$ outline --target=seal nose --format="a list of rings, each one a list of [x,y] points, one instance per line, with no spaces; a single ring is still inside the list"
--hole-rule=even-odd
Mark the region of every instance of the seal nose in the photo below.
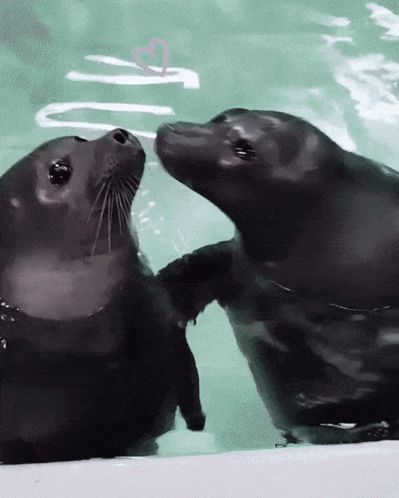
[[[120,128],[116,129],[111,132],[112,139],[122,145],[130,142],[139,147],[139,143],[135,136],[124,129]]]
[[[106,140],[104,142],[109,144],[109,140],[113,144],[116,150],[123,154],[127,153],[145,157],[144,149],[138,139],[134,135],[130,133],[126,130],[121,128],[117,128],[106,134],[99,141]]]

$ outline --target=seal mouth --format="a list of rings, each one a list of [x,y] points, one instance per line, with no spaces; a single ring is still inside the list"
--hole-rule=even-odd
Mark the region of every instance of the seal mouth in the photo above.
[[[162,159],[166,156],[175,156],[179,149],[183,148],[202,147],[207,147],[209,138],[212,134],[212,130],[205,125],[193,123],[179,122],[174,123],[167,123],[162,125],[158,128],[156,138],[154,144],[154,152]]]

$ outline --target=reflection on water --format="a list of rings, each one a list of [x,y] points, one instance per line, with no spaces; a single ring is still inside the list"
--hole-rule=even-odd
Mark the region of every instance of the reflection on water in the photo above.
[[[370,17],[377,25],[382,27],[386,29],[386,30],[381,36],[382,39],[388,40],[392,40],[399,39],[399,15],[397,15],[389,9],[381,5],[374,3],[367,3],[366,6],[371,12]]]
[[[78,133],[94,139],[101,131],[122,125],[140,137],[148,155],[146,174],[134,215],[142,247],[155,271],[184,252],[231,236],[232,224],[213,206],[170,178],[160,169],[152,150],[152,139],[159,124],[166,120],[205,120],[224,108],[239,107],[280,110],[300,115],[322,129],[341,145],[397,168],[399,153],[397,134],[399,115],[398,77],[399,8],[395,0],[387,0],[377,3],[338,1],[324,5],[317,0],[279,2],[220,0],[160,2],[156,0],[99,0],[94,9],[89,2],[81,0],[61,0],[57,2],[21,0],[3,0],[0,5],[1,72],[0,77],[2,104],[0,111],[2,170],[39,143],[61,134]],[[280,439],[260,401],[245,361],[238,352],[230,327],[223,313],[214,304],[199,318],[197,326],[190,331],[190,341],[197,357],[202,381],[202,396],[207,415],[207,434],[189,437],[179,419],[175,431],[160,441],[161,454],[186,453],[188,440],[194,452],[219,451],[235,449],[273,447]],[[146,75],[129,59],[133,48],[146,45],[152,37],[160,37],[168,41],[172,66],[165,76]]]

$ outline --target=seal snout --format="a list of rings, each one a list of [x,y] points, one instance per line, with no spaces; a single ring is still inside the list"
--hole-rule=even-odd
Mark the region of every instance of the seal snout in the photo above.
[[[113,156],[116,162],[136,161],[137,159],[144,162],[145,158],[145,152],[139,140],[132,134],[126,130],[121,128],[117,128],[107,133],[100,138],[96,140],[96,147],[99,153],[109,154]]]
[[[111,133],[113,140],[121,144],[125,144],[128,142],[137,145],[141,147],[138,141],[132,134],[125,130],[121,128],[112,131]]]
[[[145,152],[138,139],[126,130],[121,128],[117,128],[107,133],[102,137],[96,141],[96,154],[100,161],[100,168],[99,175],[102,179],[106,179],[117,174],[120,177],[133,175],[137,178],[141,178],[143,171],[145,159]]]
[[[126,130],[121,128],[118,128],[105,135],[104,138],[109,139],[118,147],[123,146],[137,151],[137,154],[144,154],[144,151],[138,139],[132,134]]]
[[[167,123],[162,125],[158,128],[154,148],[155,153],[163,160],[166,156],[175,156],[181,148],[189,148],[207,145],[208,141],[212,134],[211,130],[208,126],[194,123],[182,122],[177,122],[173,123]]]
[[[160,126],[157,131],[157,138],[161,139],[172,135],[176,135],[180,137],[192,138],[201,137],[205,135],[209,135],[211,133],[207,126],[201,124],[186,122],[176,122],[174,123],[167,123]]]

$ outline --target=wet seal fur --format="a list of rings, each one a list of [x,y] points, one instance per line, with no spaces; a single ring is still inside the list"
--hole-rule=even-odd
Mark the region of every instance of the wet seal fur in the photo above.
[[[199,399],[197,370],[183,332],[177,325],[168,297],[138,253],[137,238],[129,231],[130,209],[143,173],[145,154],[138,140],[125,130],[117,129],[96,140],[87,141],[78,137],[63,137],[45,143],[11,167],[0,180],[0,218],[1,224],[0,269],[0,460],[4,463],[30,463],[150,453],[155,449],[154,438],[172,427],[177,404],[191,429],[202,429],[204,421]]]
[[[227,312],[240,348],[248,360],[259,393],[273,418],[275,425],[283,431],[288,442],[338,443],[398,438],[399,396],[399,187],[399,173],[362,156],[345,151],[314,126],[300,118],[279,112],[230,109],[204,124],[178,123],[164,125],[157,131],[156,150],[166,170],[174,177],[211,201],[230,217],[237,229],[234,240],[205,247],[171,264],[160,273],[187,319],[193,319],[212,299],[217,299]]]

